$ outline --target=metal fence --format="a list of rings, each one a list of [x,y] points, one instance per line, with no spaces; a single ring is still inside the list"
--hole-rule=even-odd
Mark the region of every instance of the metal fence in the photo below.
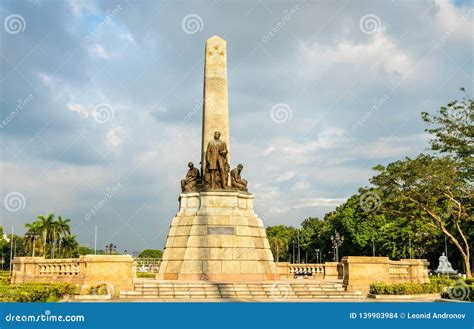
[[[161,261],[161,259],[157,258],[135,258],[134,260],[136,264],[136,271],[140,273],[158,273]]]

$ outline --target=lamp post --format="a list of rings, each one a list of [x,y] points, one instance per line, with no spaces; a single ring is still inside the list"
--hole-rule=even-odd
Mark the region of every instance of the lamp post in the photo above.
[[[321,256],[320,249],[315,249],[316,255],[316,263],[319,264],[321,260]]]
[[[335,229],[335,235],[330,237],[331,241],[334,251],[334,258],[336,262],[339,262],[339,258],[338,249],[342,244],[344,240],[344,236],[339,235],[339,234]]]
[[[105,246],[106,253],[107,252],[109,253],[109,255],[113,255],[111,254],[116,251],[117,246],[112,243],[111,243]]]

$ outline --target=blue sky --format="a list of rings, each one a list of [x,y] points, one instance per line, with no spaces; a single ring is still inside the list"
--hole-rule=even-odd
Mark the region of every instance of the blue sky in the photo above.
[[[323,216],[368,182],[373,166],[426,151],[428,138],[420,117],[420,111],[434,112],[439,106],[461,96],[459,86],[472,91],[473,66],[472,55],[473,5],[467,1],[206,1],[33,1],[3,1],[0,7],[1,29],[1,127],[1,222],[7,230],[24,231],[24,223],[33,221],[37,215],[53,212],[73,220],[73,231],[82,243],[93,245],[94,227],[98,228],[98,247],[114,242],[121,251],[163,247],[169,224],[178,207],[179,181],[185,174],[189,160],[199,163],[204,49],[205,41],[214,34],[227,40],[232,164],[244,163],[244,175],[255,198],[255,209],[267,225],[285,224],[297,225],[308,216]]]

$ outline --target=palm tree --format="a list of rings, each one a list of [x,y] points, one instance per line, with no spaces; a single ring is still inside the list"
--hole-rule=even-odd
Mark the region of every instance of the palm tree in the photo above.
[[[280,250],[282,249],[286,250],[288,247],[288,238],[285,233],[280,231],[275,235],[269,237],[269,242],[273,247],[276,253],[276,262],[280,262],[279,261]]]
[[[38,221],[34,221],[36,222],[24,224],[26,225],[25,226],[28,230],[25,235],[31,238],[32,244],[31,248],[32,250],[32,257],[35,257],[35,245],[36,239],[40,237],[41,229],[41,223]]]
[[[39,225],[42,236],[43,242],[43,255],[46,259],[46,248],[49,241],[50,243],[52,236],[52,227],[54,220],[54,214],[50,214],[46,217],[40,214],[37,218],[39,219]]]
[[[69,222],[72,220],[68,219],[64,219],[60,216],[59,215],[57,219],[53,224],[53,251],[55,247],[55,243],[57,240],[59,244],[58,251],[59,255],[61,252],[61,244],[62,238],[66,237],[66,236],[70,235],[70,227]]]
[[[67,235],[62,238],[61,241],[63,255],[61,256],[69,258],[76,257],[77,255],[77,250],[79,245],[74,235]]]

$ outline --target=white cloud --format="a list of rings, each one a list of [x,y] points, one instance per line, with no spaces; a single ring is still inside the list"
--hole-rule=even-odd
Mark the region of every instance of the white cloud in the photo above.
[[[112,58],[112,55],[105,49],[104,45],[100,44],[94,44],[94,46],[90,47],[89,48],[89,53],[96,57],[108,60],[108,59]]]
[[[299,200],[295,202],[291,205],[291,209],[309,208],[314,207],[336,207],[339,205],[343,203],[347,200],[347,197],[343,198],[311,198]]]
[[[346,64],[352,64],[357,66],[372,67],[371,72],[375,73],[381,68],[388,74],[399,74],[403,75],[408,74],[413,66],[414,62],[407,53],[388,36],[383,28],[379,32],[370,37],[367,42],[355,42],[351,40],[341,41],[334,46],[324,45],[317,42],[301,42],[298,49],[300,58],[305,62],[301,67],[304,69],[301,73],[304,75],[309,75],[320,74],[329,68],[335,65]]]
[[[89,113],[87,109],[84,105],[75,103],[72,104],[70,103],[68,104],[67,105],[69,110],[80,114],[87,118],[89,117]]]
[[[119,126],[111,128],[110,128],[107,133],[107,144],[111,146],[112,148],[116,148],[122,144],[125,136],[125,132],[123,128]]]

